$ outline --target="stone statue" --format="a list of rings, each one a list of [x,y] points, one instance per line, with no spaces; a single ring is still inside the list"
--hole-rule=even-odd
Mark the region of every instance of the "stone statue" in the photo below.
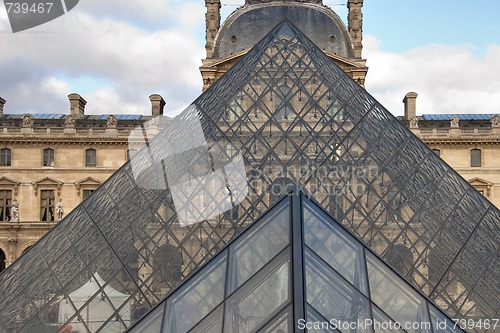
[[[60,220],[63,218],[64,213],[64,209],[63,205],[62,200],[60,197],[56,207],[56,211],[57,219]]]
[[[157,117],[152,117],[148,122],[149,127],[157,127],[159,123],[160,118],[159,116]]]
[[[493,115],[491,119],[491,123],[492,127],[500,127],[500,116],[498,115]]]
[[[75,125],[75,120],[73,116],[72,115],[68,115],[68,116],[65,121],[65,126],[68,127],[74,127]]]
[[[107,126],[110,127],[116,127],[118,121],[116,117],[113,115],[109,115],[108,119],[107,120]]]
[[[19,222],[19,204],[17,200],[15,198],[12,203],[11,212],[11,217],[10,221],[13,222]]]
[[[450,124],[452,128],[458,128],[459,126],[459,118],[457,116],[453,116],[451,120]]]
[[[34,122],[33,117],[29,114],[25,114],[22,119],[23,119],[23,127],[30,127],[32,126]]]
[[[362,32],[362,14],[360,9],[356,8],[349,12],[348,17],[348,29],[354,41],[361,41],[362,37],[361,30]]]
[[[418,128],[418,122],[419,122],[417,117],[414,117],[410,119],[410,128]]]
[[[206,15],[206,24],[207,22],[206,31],[206,37],[207,41],[211,42],[214,41],[220,25],[220,17],[219,12],[217,7],[210,7],[212,8],[208,8]]]

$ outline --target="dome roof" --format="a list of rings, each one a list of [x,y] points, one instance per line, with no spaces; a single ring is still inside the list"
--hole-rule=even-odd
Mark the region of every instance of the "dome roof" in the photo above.
[[[281,21],[286,18],[308,37],[322,50],[347,58],[353,58],[353,49],[350,37],[344,24],[338,16],[329,8],[322,5],[294,2],[285,3],[281,2],[273,2],[264,4],[248,5],[233,12],[224,23],[215,41],[213,58],[223,58],[251,48],[256,44]]]

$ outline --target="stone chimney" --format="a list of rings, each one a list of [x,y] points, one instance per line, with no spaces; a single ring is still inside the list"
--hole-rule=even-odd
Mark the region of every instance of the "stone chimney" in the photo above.
[[[409,121],[416,117],[416,99],[418,95],[418,94],[414,92],[410,92],[405,95],[405,96],[403,100],[404,106],[404,111],[405,119]]]
[[[3,117],[3,109],[6,102],[6,100],[1,97],[0,98],[0,117]]]
[[[80,119],[84,117],[85,113],[85,106],[87,103],[79,94],[73,93],[68,95],[68,98],[70,102],[70,113],[74,119]]]
[[[163,115],[165,103],[164,99],[158,94],[152,94],[149,98],[151,102],[152,112],[152,116],[155,117]]]

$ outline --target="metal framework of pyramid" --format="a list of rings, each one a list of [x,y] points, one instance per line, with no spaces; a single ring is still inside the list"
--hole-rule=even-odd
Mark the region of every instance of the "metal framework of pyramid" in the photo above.
[[[463,332],[460,328],[386,265],[379,258],[339,224],[304,192],[295,191],[292,195],[285,197],[215,256],[127,332],[132,333],[183,333],[260,332],[273,333],[303,331],[306,327],[309,332],[400,332],[400,327],[410,332]]]
[[[401,124],[372,97],[288,21],[284,21],[272,31],[153,140],[44,237],[0,275],[0,332],[61,332],[76,324],[80,333],[122,332],[173,291],[188,276],[222,249],[236,234],[256,220],[286,193],[291,184],[299,184],[338,221],[415,288],[452,318],[492,319],[500,316],[500,271],[499,258],[500,212]],[[70,298],[71,293],[90,281],[97,273],[101,278],[100,289],[81,306]],[[88,321],[97,299],[112,315],[100,321]],[[129,297],[118,303],[105,293],[112,288]],[[224,184],[218,193],[201,189],[208,184],[216,184],[221,178]]]

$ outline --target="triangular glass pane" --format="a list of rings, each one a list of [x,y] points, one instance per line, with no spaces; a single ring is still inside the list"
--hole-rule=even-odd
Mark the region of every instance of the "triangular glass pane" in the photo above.
[[[305,258],[306,284],[307,303],[313,307],[316,311],[326,318],[337,324],[341,331],[346,327],[356,326],[360,322],[365,322],[371,318],[369,300],[360,293],[351,285],[342,280],[335,272],[322,263],[321,259],[311,252],[306,249],[304,257]],[[357,332],[371,332],[371,327],[366,328],[362,326],[357,328]]]
[[[324,214],[324,212],[316,208],[310,202],[305,201],[303,206],[304,212],[304,236],[305,244],[342,276],[364,294],[368,296],[368,289],[364,260],[363,248],[361,244],[353,239],[347,232],[329,217]]]
[[[144,332],[153,333],[161,333],[161,329],[163,320],[164,310],[164,305],[158,306],[148,313],[147,317],[140,321],[141,322],[128,332],[135,333],[140,333]]]
[[[290,232],[290,202],[288,198],[284,198],[252,225],[236,238],[170,295],[156,308],[166,312],[162,330],[176,333],[199,332],[222,332],[223,319],[226,326],[225,331],[231,331],[235,326],[241,331],[257,328],[269,322],[271,316],[276,316],[276,328],[280,329],[287,320],[283,309],[290,303],[291,293],[290,260],[289,238]],[[149,314],[132,328],[134,332],[139,324],[139,328],[153,314]],[[224,289],[227,281],[233,281],[232,288]],[[259,255],[252,263],[251,259],[255,255]],[[256,247],[264,247],[260,251]]]
[[[297,327],[300,329],[306,328],[308,332],[319,333],[342,332],[336,328],[331,322],[320,315],[314,308],[309,305],[306,305],[306,316],[307,320],[299,321]]]
[[[224,332],[231,333],[249,333],[268,321],[285,305],[289,303],[291,297],[290,254],[285,251],[262,269],[259,273],[228,298],[226,305]]]
[[[182,287],[175,292],[171,297],[167,299],[164,326],[169,332],[176,333],[188,332],[192,328],[204,317],[218,306],[224,299],[224,292],[226,276],[227,259],[227,255],[224,253],[216,260],[205,266],[203,272],[197,275]]]
[[[223,316],[224,312],[223,311],[224,305],[221,305],[206,317],[191,330],[190,329],[190,333],[222,333],[223,323]]]
[[[290,307],[272,319],[270,323],[263,328],[262,329],[263,332],[274,333],[290,333],[294,332],[294,325],[293,321],[292,308]]]
[[[236,289],[240,287],[245,281],[266,264],[280,252],[289,244],[290,226],[289,207],[284,200],[269,213],[262,218],[259,227],[255,227],[246,234],[244,238],[238,238],[232,245],[229,279],[228,294],[230,294]]]
[[[414,323],[429,322],[426,303],[424,299],[413,290],[393,272],[377,258],[368,252],[367,257],[368,276],[370,287],[370,294],[372,302],[376,305],[389,316],[404,327],[410,327]]]

